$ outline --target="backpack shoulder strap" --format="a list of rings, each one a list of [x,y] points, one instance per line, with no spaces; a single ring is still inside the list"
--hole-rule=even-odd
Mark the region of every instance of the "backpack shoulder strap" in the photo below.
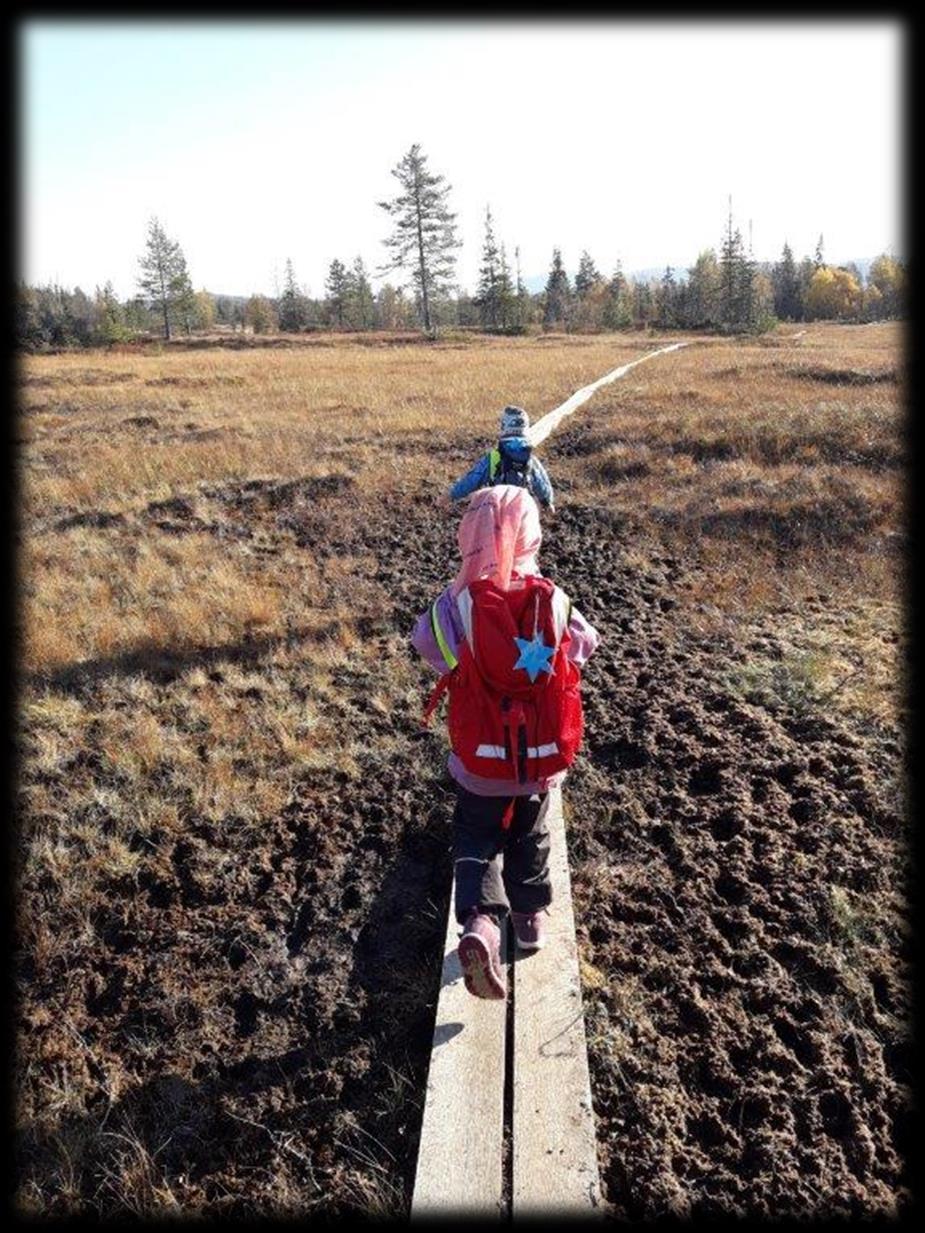
[[[496,447],[490,451],[488,456],[489,462],[489,482],[493,482],[501,461],[501,451]]]
[[[457,607],[463,626],[465,637],[471,649],[473,645],[472,622],[472,597],[469,588],[467,587],[461,590],[456,597]]]
[[[568,595],[559,586],[554,586],[551,602],[553,620],[556,638],[556,645],[558,646],[569,623],[571,615],[572,603]]]
[[[449,686],[451,678],[451,673],[447,673],[441,676],[431,693],[422,715],[421,721],[422,727],[426,728],[429,724],[432,716],[443,694]]]

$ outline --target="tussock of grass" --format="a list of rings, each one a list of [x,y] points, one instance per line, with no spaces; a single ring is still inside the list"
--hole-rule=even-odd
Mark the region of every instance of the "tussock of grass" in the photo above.
[[[793,369],[791,375],[800,379],[836,385],[868,385],[886,382],[896,384],[900,380],[898,369],[893,367],[872,371],[849,368],[806,367]]]

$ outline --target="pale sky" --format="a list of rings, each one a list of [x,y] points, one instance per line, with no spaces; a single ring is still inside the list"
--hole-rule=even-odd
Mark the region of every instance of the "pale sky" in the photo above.
[[[54,281],[91,292],[109,278],[121,298],[134,294],[149,219],[154,214],[185,253],[194,286],[226,294],[275,293],[288,256],[308,293],[321,296],[329,262],[362,256],[372,274],[385,262],[389,217],[376,203],[400,191],[390,172],[413,143],[420,143],[431,171],[445,175],[461,241],[456,279],[471,291],[477,280],[487,204],[510,259],[519,244],[523,276],[546,275],[555,245],[573,276],[584,248],[603,272],[692,264],[703,248],[719,248],[731,193],[734,218],[759,260],[776,260],[786,240],[798,259],[812,253],[822,232],[826,259],[836,263],[888,251],[904,256],[903,75],[906,32],[899,20],[662,21],[415,20],[289,21],[52,19],[20,21],[20,276],[33,285]]]

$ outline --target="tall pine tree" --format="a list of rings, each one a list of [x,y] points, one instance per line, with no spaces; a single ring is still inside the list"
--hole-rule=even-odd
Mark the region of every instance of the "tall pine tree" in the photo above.
[[[150,220],[145,253],[140,260],[139,287],[146,297],[151,307],[156,310],[163,324],[165,338],[170,341],[172,327],[178,316],[191,328],[193,309],[193,291],[184,256],[178,243],[167,236],[157,217]]]
[[[419,144],[414,144],[391,173],[399,180],[402,192],[390,201],[378,203],[393,219],[393,232],[384,242],[392,254],[392,261],[379,272],[384,273],[400,268],[409,270],[417,294],[424,330],[432,332],[434,302],[449,286],[456,260],[453,250],[460,246],[455,233],[455,215],[449,209],[447,201],[450,186],[444,183],[445,177],[429,172]]]

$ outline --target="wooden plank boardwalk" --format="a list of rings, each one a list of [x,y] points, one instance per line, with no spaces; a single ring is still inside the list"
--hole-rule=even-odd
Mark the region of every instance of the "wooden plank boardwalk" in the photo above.
[[[547,921],[548,943],[540,952],[510,956],[508,980],[514,1015],[508,1017],[506,1004],[473,998],[465,989],[456,951],[459,931],[451,902],[411,1217],[455,1214],[516,1219],[545,1214],[588,1216],[603,1214],[597,1159],[566,844],[560,794],[555,793],[550,808],[550,864],[554,902]],[[511,1140],[510,1163],[505,1178],[504,1147],[505,1130]],[[505,1127],[505,1084],[514,1091],[509,1105],[510,1125]],[[505,1048],[510,1043],[510,1072],[505,1073]]]
[[[459,928],[455,919],[453,895],[451,891],[440,992],[436,1017],[412,1207],[412,1217],[452,1213],[482,1218],[503,1217],[503,1152],[506,1026],[506,1003],[474,998],[465,988],[457,951]]]
[[[550,867],[554,902],[547,921],[548,943],[541,951],[514,958],[513,1180],[512,1217],[546,1214],[581,1215],[601,1209],[601,1198],[578,961],[561,796],[557,791],[550,807]]]

